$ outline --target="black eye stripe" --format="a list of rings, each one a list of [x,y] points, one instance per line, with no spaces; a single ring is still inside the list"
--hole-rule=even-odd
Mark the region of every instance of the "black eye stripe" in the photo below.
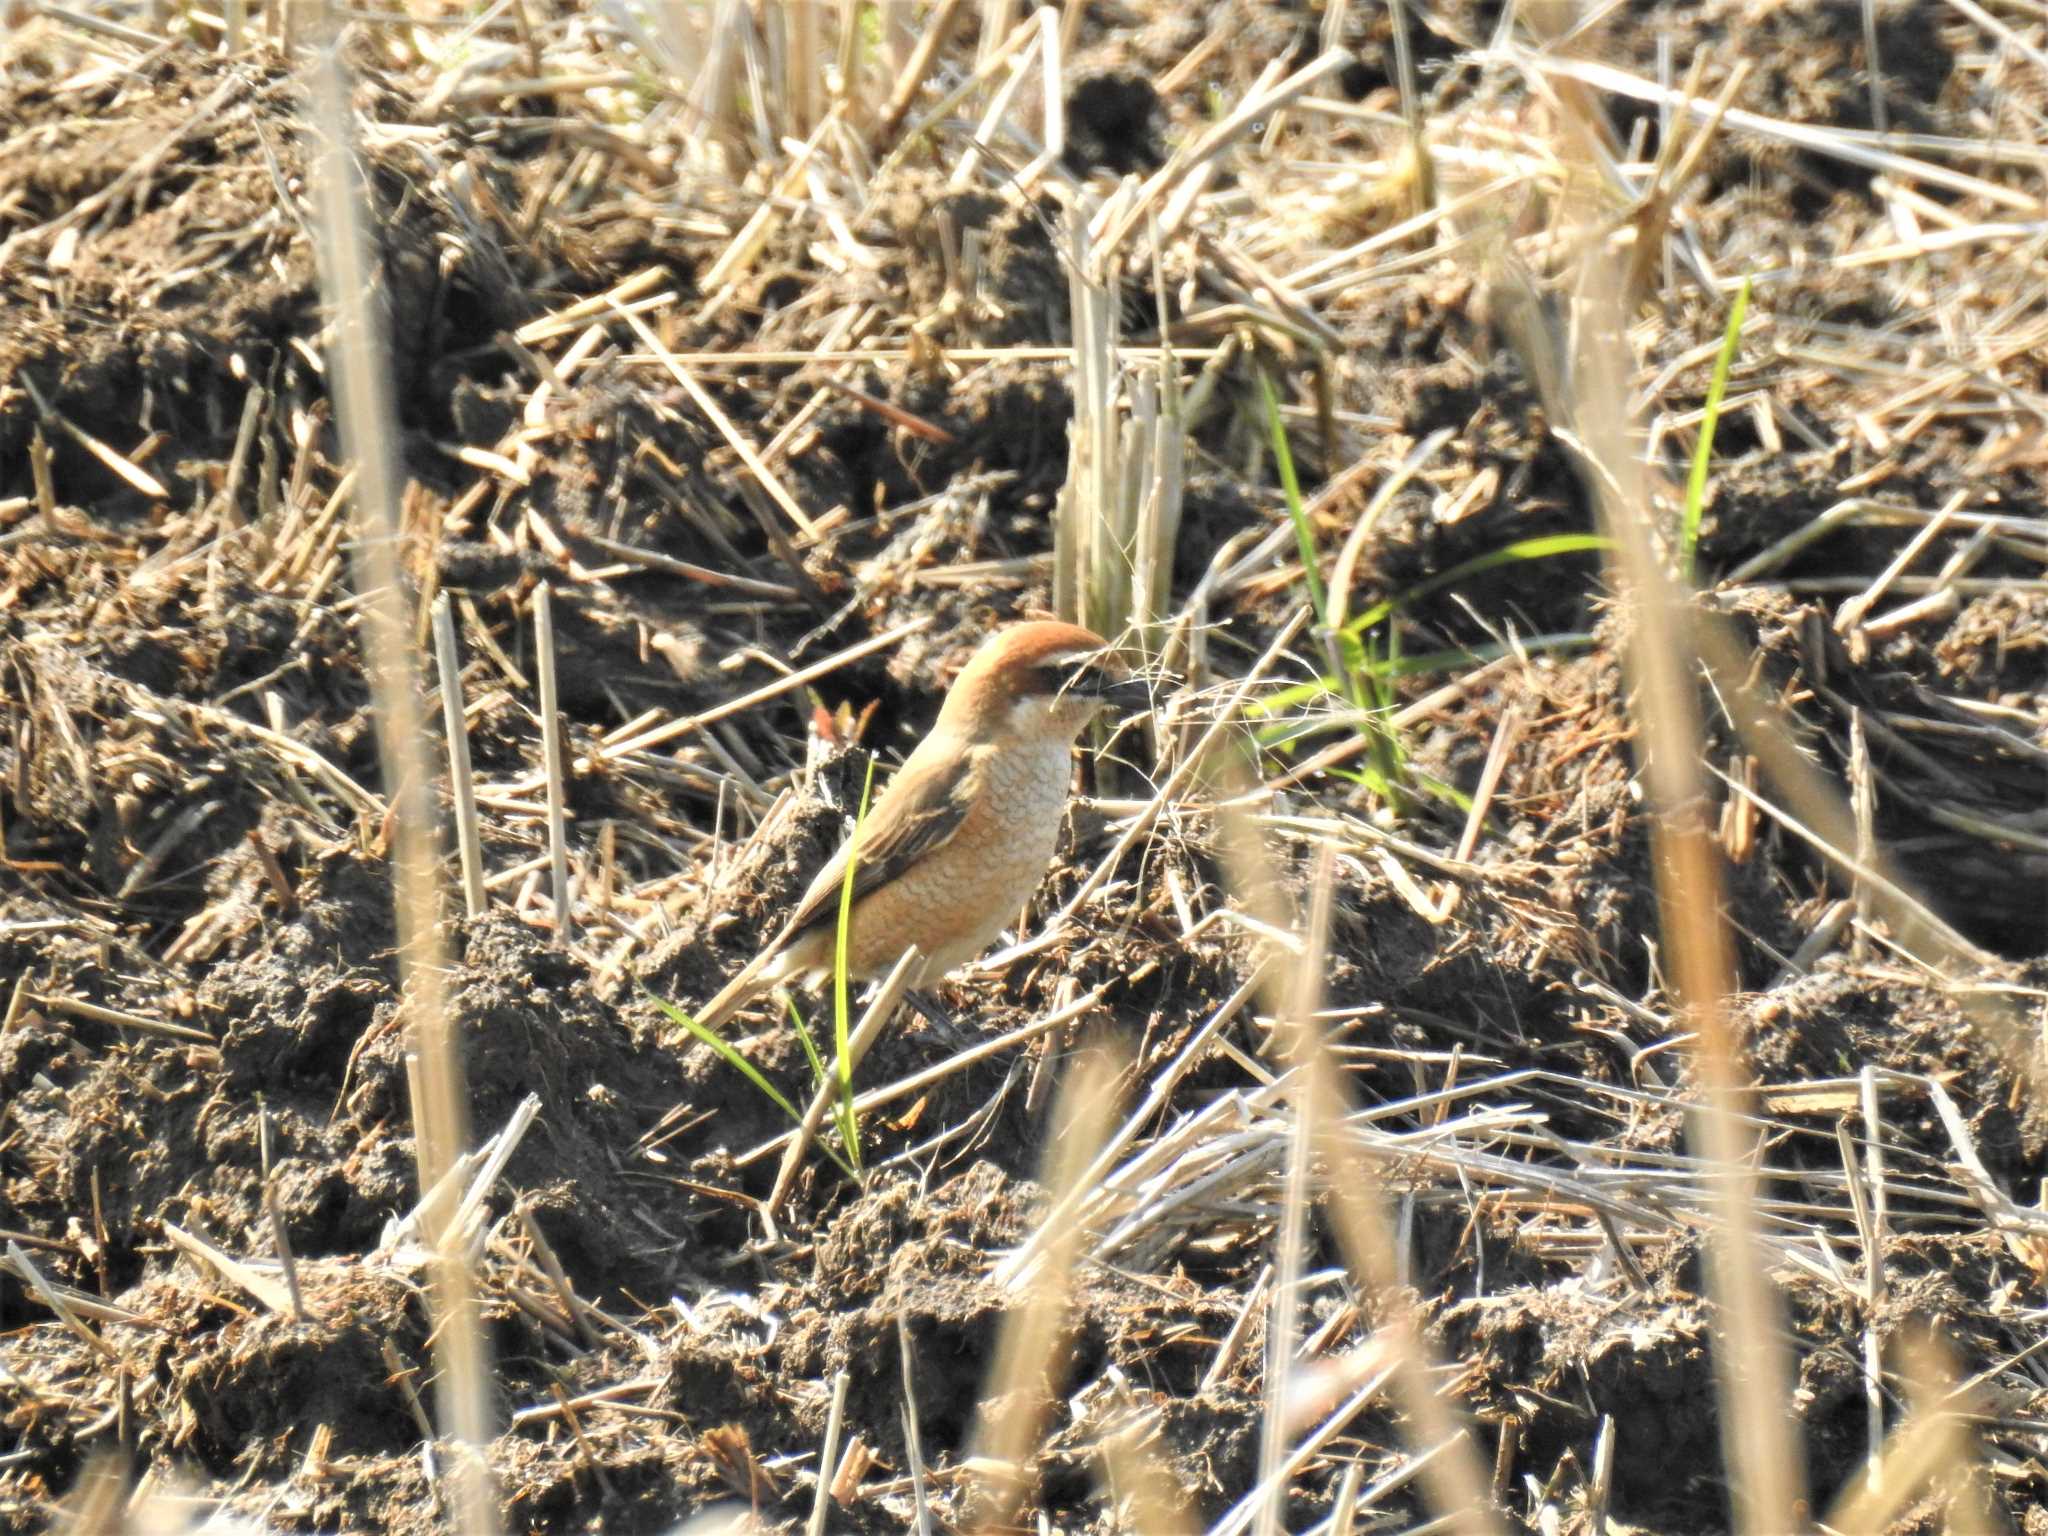
[[[1020,688],[1027,694],[1062,694],[1094,673],[1102,661],[1101,651],[1072,651],[1067,653],[1044,658],[1020,674]]]
[[[1056,694],[1072,686],[1075,681],[1085,673],[1094,659],[1092,655],[1082,655],[1042,663],[1031,670],[1031,691],[1049,694]]]

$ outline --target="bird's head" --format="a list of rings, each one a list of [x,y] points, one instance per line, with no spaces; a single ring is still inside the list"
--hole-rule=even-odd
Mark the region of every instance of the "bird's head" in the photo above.
[[[1037,620],[1000,629],[983,644],[951,686],[939,723],[973,739],[1056,737],[1070,743],[1097,712],[1106,707],[1128,707],[1145,702],[1147,694],[1143,681],[1126,676],[1105,642],[1091,631],[1064,623]]]

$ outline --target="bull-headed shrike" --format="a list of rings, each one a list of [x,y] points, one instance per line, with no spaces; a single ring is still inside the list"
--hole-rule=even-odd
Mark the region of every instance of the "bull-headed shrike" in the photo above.
[[[711,1029],[774,986],[814,979],[833,970],[847,860],[856,858],[847,947],[847,974],[863,980],[886,975],[912,944],[924,955],[923,980],[935,980],[978,956],[1035,892],[1050,865],[1069,795],[1072,748],[1080,732],[1101,709],[1141,704],[1147,697],[1143,680],[1122,676],[1101,637],[1071,624],[1040,621],[1007,626],[984,642],[951,686],[934,725],[876,800],[859,831],[857,849],[844,845],[818,873],[773,941],[698,1011],[698,1023]]]

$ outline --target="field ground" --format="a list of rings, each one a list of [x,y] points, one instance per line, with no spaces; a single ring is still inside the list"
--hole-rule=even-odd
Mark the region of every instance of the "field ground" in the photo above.
[[[1059,1087],[1092,1062],[1120,1074],[1122,1143],[1060,1224],[1079,1246],[1064,1337],[986,1416],[1040,1427],[1029,1504],[1057,1531],[1250,1530],[1268,1408],[1268,1326],[1295,1330],[1285,1529],[1423,1529],[1446,1454],[1378,1372],[1373,1331],[1409,1301],[1507,1529],[1696,1533],[1729,1528],[1707,1165],[1686,1140],[1701,1078],[1659,905],[1644,733],[1614,569],[1579,539],[1599,528],[1595,356],[1621,359],[1611,404],[1668,554],[1737,283],[1754,284],[1717,410],[1696,553],[1696,621],[1738,665],[1693,668],[1704,790],[1682,815],[1720,854],[1733,1022],[1757,1136],[1755,1220],[1789,1397],[1774,1403],[1815,1516],[1856,1495],[1884,1436],[1939,1426],[1845,1530],[2048,1532],[2044,1027],[2048,980],[2048,283],[2043,283],[2044,19],[2023,3],[1632,3],[1567,36],[1561,11],[1456,0],[1090,4],[1070,17],[970,5],[922,60],[926,7],[862,8],[839,108],[837,7],[737,6],[719,37],[541,1],[429,26],[357,22],[347,44],[390,347],[407,593],[452,600],[490,910],[449,924],[446,986],[474,1136],[510,1150],[465,1213],[490,1364],[488,1465],[509,1530],[660,1530],[720,1500],[802,1528],[836,1418],[836,1533],[974,1525],[996,1508],[972,1461],[1002,1326],[1025,1293],[999,1264],[1037,1231]],[[393,832],[349,563],[356,544],[325,374],[313,156],[300,87],[267,34],[226,56],[215,20],[164,5],[94,29],[26,6],[0,42],[0,820],[0,1528],[58,1528],[112,1454],[154,1491],[285,1530],[426,1532],[447,1524],[451,1448],[422,1453],[434,1363],[391,888]],[[858,1185],[813,1146],[768,1230],[784,1114],[650,1000],[697,1003],[743,961],[847,823],[862,763],[817,732],[901,759],[967,648],[1005,619],[1050,610],[1075,387],[1073,315],[1092,293],[1122,332],[1112,374],[1141,411],[1163,339],[1179,350],[1179,514],[1137,606],[1160,709],[1095,742],[1067,847],[1012,954],[940,988],[961,1041],[907,1009],[859,1066],[857,1089],[912,1085],[862,1112]],[[1322,982],[1317,1021],[1344,1073],[1349,1156],[1310,1172],[1383,1198],[1394,1291],[1361,1280],[1321,1198],[1289,1241],[1295,1114],[1265,967]],[[552,594],[574,901],[566,934],[552,926],[532,594]],[[1125,177],[1154,180],[1115,265],[1074,276],[1071,223]],[[811,1074],[790,1023],[758,1010],[733,1035],[766,1078],[803,1101]],[[1357,695],[1329,694],[1312,584],[1367,625]],[[1262,399],[1276,390],[1319,579],[1306,580]],[[1271,872],[1245,892],[1209,807],[1233,795]],[[1327,956],[1302,938],[1326,869]],[[1148,1466],[1179,1513],[1145,1512]]]

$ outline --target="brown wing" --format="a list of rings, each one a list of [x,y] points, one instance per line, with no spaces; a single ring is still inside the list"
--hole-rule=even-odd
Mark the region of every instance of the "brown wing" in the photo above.
[[[914,761],[908,762],[873,807],[860,830],[853,882],[855,900],[891,881],[955,834],[964,820],[975,796],[981,753],[955,751],[947,762],[928,770]],[[837,923],[851,839],[821,868],[792,913],[775,947],[779,948],[815,928]]]

